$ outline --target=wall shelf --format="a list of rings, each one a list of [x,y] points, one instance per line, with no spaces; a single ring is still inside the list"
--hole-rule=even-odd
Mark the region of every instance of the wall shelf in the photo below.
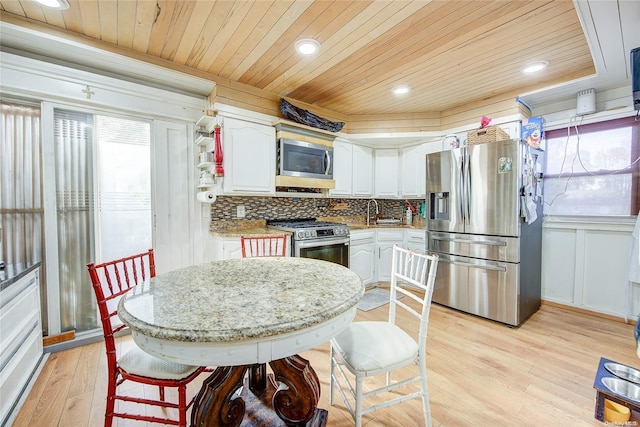
[[[198,128],[202,128],[206,129],[209,133],[212,133],[214,129],[216,122],[216,117],[210,116],[202,116],[196,123],[196,127]]]
[[[197,165],[197,168],[202,169],[208,168],[214,165],[214,163],[212,162],[202,162]]]
[[[201,135],[199,135],[195,141],[196,145],[200,146],[205,147],[209,144],[213,145],[215,141],[214,138]]]

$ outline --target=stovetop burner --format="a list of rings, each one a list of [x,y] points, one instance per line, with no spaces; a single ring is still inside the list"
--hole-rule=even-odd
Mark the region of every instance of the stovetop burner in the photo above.
[[[339,223],[322,221],[318,221],[314,218],[306,218],[304,219],[282,220],[271,220],[267,221],[267,225],[281,227],[287,227],[296,229],[301,228],[311,228],[328,227],[333,226],[344,225]]]
[[[345,224],[333,222],[318,221],[314,218],[302,218],[300,219],[284,219],[268,220],[267,225],[269,227],[293,232],[294,240],[301,240],[327,238],[337,236],[349,236],[349,227]]]

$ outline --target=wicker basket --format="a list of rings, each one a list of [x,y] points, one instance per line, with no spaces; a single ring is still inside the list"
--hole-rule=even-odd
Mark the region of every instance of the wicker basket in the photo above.
[[[467,144],[470,145],[480,144],[510,139],[510,136],[503,130],[498,126],[492,126],[484,128],[475,130],[467,132]]]

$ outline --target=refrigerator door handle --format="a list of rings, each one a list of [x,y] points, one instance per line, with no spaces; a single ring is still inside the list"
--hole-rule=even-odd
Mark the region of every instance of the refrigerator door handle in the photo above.
[[[469,267],[495,271],[506,272],[506,267],[496,266],[483,264],[467,263],[468,262],[454,261],[440,258],[440,262],[443,262],[451,264],[465,266]]]
[[[448,238],[432,237],[432,240],[444,241],[458,243],[477,244],[491,246],[507,246],[507,242],[503,241],[487,240],[475,240],[459,238]]]
[[[465,223],[470,225],[471,211],[470,213],[471,197],[472,196],[471,189],[470,164],[470,158],[467,150],[465,157],[465,161],[464,174],[465,184],[464,182],[465,190]]]
[[[458,194],[461,196],[458,198],[459,202],[459,206],[460,219],[463,223],[465,222],[464,207],[464,203],[466,195],[464,191],[464,161],[465,157],[464,152],[458,159],[459,172],[458,189]]]

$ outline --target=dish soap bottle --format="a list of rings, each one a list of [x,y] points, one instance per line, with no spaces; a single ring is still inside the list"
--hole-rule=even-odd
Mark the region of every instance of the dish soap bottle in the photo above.
[[[406,217],[406,225],[412,225],[412,212],[410,208],[407,208]]]

